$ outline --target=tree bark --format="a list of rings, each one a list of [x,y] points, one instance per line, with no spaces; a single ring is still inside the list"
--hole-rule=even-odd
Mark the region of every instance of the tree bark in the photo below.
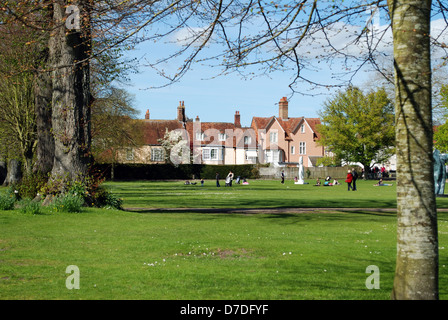
[[[21,180],[22,176],[22,165],[20,161],[15,159],[11,159],[8,164],[7,167],[7,174],[5,179],[3,182],[3,186],[7,186],[12,185],[19,182]]]
[[[88,12],[85,5],[85,1],[79,1],[76,7],[80,10],[81,30],[69,30],[65,22],[68,15],[65,11],[70,1],[56,0],[53,4],[53,19],[55,27],[50,36],[50,59],[53,68],[52,75],[52,85],[53,89],[52,100],[52,121],[55,150],[54,151],[54,161],[51,173],[51,179],[65,178],[78,180],[87,175],[91,159],[90,150],[91,139],[90,126],[90,81],[89,77],[90,37],[90,29]]]
[[[38,173],[47,174],[51,172],[53,166],[54,154],[54,140],[52,132],[52,83],[51,74],[47,71],[43,70],[39,70],[35,77],[35,107],[37,134],[36,161],[34,165],[33,172]],[[48,62],[48,50],[43,50],[42,55],[42,61],[45,66]]]
[[[431,0],[387,0],[392,24],[394,47],[396,129],[397,163],[397,257],[392,299],[407,299],[438,299],[438,254],[437,215],[434,186],[432,148],[433,144],[431,97],[430,24]]]

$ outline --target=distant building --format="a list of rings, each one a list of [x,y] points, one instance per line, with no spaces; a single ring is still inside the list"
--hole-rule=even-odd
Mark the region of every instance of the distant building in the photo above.
[[[308,118],[302,117],[290,118],[288,115],[288,101],[284,96],[279,103],[279,117],[253,117],[251,127],[255,130],[258,141],[262,146],[265,162],[270,163],[293,166],[298,164],[300,157],[303,157],[303,162],[304,166],[309,167],[315,166],[316,160],[324,155],[324,147],[318,145],[319,134],[316,127],[321,123],[319,118]]]
[[[177,117],[173,120],[151,120],[149,110],[147,110],[144,121],[144,129],[145,145],[139,148],[131,148],[124,150],[120,155],[118,162],[123,163],[164,163],[167,156],[161,142],[167,132],[179,131],[186,142],[192,155],[192,163],[232,165],[239,164],[271,163],[282,166],[297,166],[302,155],[304,167],[315,166],[316,160],[324,155],[324,148],[316,143],[319,136],[317,125],[321,123],[319,118],[288,118],[288,101],[284,96],[279,103],[279,116],[265,117],[253,117],[250,127],[241,127],[241,116],[238,110],[234,113],[234,123],[222,122],[201,122],[199,116],[192,120],[186,118],[184,101],[180,102],[177,108]]]

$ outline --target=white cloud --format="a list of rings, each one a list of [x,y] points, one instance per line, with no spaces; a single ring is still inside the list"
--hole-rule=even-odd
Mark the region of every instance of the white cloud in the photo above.
[[[206,28],[196,27],[186,27],[179,30],[173,34],[172,39],[176,44],[180,46],[184,46],[192,44],[194,46],[200,46],[206,41],[209,34]]]
[[[339,53],[335,57],[347,58],[345,57],[359,58],[366,57],[373,49],[375,55],[383,55],[392,56],[393,52],[392,31],[389,25],[371,24],[368,32],[363,31],[363,26],[355,26],[342,23],[335,23],[332,27],[324,32],[321,30],[316,31],[313,35],[305,39],[299,48],[299,52],[303,58],[310,59],[321,59],[331,54]],[[448,32],[446,23],[442,18],[431,22],[431,34],[432,38],[437,40],[438,43],[448,43]],[[437,59],[447,54],[439,47],[433,45],[433,58]]]

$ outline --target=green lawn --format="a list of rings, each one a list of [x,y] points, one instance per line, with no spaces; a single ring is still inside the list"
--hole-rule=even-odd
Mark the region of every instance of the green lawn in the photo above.
[[[216,187],[215,181],[206,181],[203,187],[199,183],[195,185],[184,185],[184,181],[156,182],[115,182],[106,184],[114,193],[123,198],[125,207],[132,208],[253,208],[290,207],[314,207],[337,208],[396,208],[396,188],[395,181],[391,181],[392,186],[374,187],[375,181],[369,181],[357,180],[357,191],[347,191],[347,183],[336,186],[327,187],[321,186],[314,186],[314,181],[308,180],[309,184],[301,185],[296,185],[291,181],[286,181],[283,186],[279,180],[251,180],[249,185],[239,185],[235,184],[231,187],[225,187],[222,180],[220,189]],[[448,198],[438,198],[438,208],[448,208]]]
[[[396,217],[394,213],[371,212],[360,210],[355,212],[278,214],[171,213],[143,211],[131,212],[89,208],[80,213],[49,213],[38,215],[23,214],[19,211],[0,211],[0,299],[250,299],[390,299],[395,264],[396,241]],[[180,182],[142,182],[106,183],[110,189],[123,197],[125,207],[141,208],[176,207],[260,207],[341,206],[356,207],[373,203],[380,207],[394,206],[395,187],[369,187],[374,183],[361,181],[358,192],[348,192],[345,185],[333,187],[296,186],[290,183],[283,186],[277,181],[250,181],[251,185],[217,189],[212,185],[213,181],[207,181],[205,186],[185,186]],[[448,299],[447,248],[448,242],[448,213],[439,212],[440,279],[440,299]],[[80,289],[67,290],[65,268],[70,265],[77,265],[80,271]],[[380,273],[380,289],[367,290],[365,282],[368,276],[365,269],[371,265],[378,266]],[[442,198],[441,207],[447,205]]]

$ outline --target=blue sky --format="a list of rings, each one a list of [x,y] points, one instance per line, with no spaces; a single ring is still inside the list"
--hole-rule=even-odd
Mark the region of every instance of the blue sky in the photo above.
[[[179,101],[184,101],[187,117],[192,118],[199,116],[202,122],[233,122],[235,111],[240,111],[242,126],[249,126],[253,116],[269,117],[274,115],[278,116],[278,102],[283,97],[287,97],[289,101],[289,117],[318,117],[318,113],[323,107],[323,103],[333,95],[335,90],[321,89],[317,91],[302,83],[295,89],[305,94],[296,93],[291,96],[292,91],[288,86],[291,82],[292,74],[287,72],[272,72],[269,77],[261,76],[247,80],[243,79],[237,74],[213,78],[220,71],[199,65],[193,65],[192,69],[178,82],[159,89],[149,89],[162,83],[162,79],[150,68],[146,67],[140,68],[140,74],[130,75],[130,85],[125,88],[135,96],[135,108],[140,111],[139,118],[143,118],[148,108],[152,119],[174,119]],[[304,45],[301,54],[310,56],[309,62],[318,69],[313,74],[309,73],[315,81],[325,83],[330,81],[332,75],[329,71],[329,66],[314,58],[320,55],[318,33],[310,45]],[[144,55],[152,60],[165,55],[171,50],[176,50],[176,44],[150,43],[144,43],[131,53],[133,57],[140,58]],[[336,28],[331,35],[333,43],[347,53],[357,55],[360,50],[358,46],[345,46],[349,41],[346,34]],[[372,76],[365,68],[359,72],[352,84],[367,88],[372,82]],[[380,48],[382,53],[391,54],[390,28]],[[168,72],[174,73],[178,65],[175,60],[164,66]],[[372,22],[378,30],[384,30],[387,26],[382,26],[380,17],[376,17]],[[340,30],[356,31],[363,27],[342,25]],[[339,72],[342,64],[337,60],[333,60],[333,71]]]
[[[175,119],[179,101],[184,101],[187,117],[192,118],[199,116],[202,122],[233,122],[235,111],[239,111],[241,115],[241,122],[243,126],[249,126],[253,116],[269,117],[274,115],[278,116],[278,102],[283,97],[287,97],[289,102],[289,117],[318,117],[318,111],[322,109],[324,101],[328,99],[335,90],[323,89],[314,89],[304,84],[297,88],[301,93],[292,93],[290,87],[292,74],[284,72],[275,72],[267,76],[258,76],[247,80],[236,74],[212,78],[219,71],[201,66],[195,66],[178,82],[159,89],[150,88],[164,81],[150,68],[141,67],[139,74],[130,75],[130,85],[125,88],[135,96],[135,107],[140,113],[139,118],[143,118],[148,108],[152,119]],[[332,76],[323,65],[321,70],[313,76],[319,81],[326,82]],[[133,56],[140,57],[152,51],[150,47],[143,45],[134,52]],[[366,78],[366,74],[360,71],[358,85],[364,84]]]
[[[176,109],[180,101],[184,101],[186,109],[186,115],[190,118],[200,117],[202,122],[233,122],[235,111],[240,111],[242,126],[249,126],[253,116],[269,117],[274,115],[278,117],[278,102],[284,96],[289,98],[289,117],[318,117],[317,113],[328,95],[309,96],[296,93],[291,97],[292,90],[287,86],[291,83],[290,75],[282,73],[276,73],[268,77],[257,77],[247,81],[236,75],[226,76],[204,80],[203,75],[208,72],[214,72],[209,70],[194,69],[185,75],[180,82],[171,85],[160,89],[148,89],[153,85],[153,81],[157,76],[147,70],[131,77],[131,85],[126,89],[135,95],[135,106],[140,112],[141,119],[149,108],[152,119],[174,119],[176,115]]]

